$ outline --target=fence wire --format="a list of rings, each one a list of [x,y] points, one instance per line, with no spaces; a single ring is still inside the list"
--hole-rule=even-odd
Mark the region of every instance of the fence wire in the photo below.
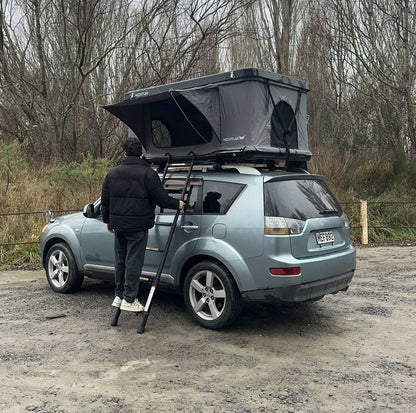
[[[28,212],[6,212],[0,213],[0,219],[3,218],[7,219],[8,217],[31,216],[37,216],[35,215],[43,216],[45,211],[32,211]],[[19,240],[21,241],[0,242],[0,247],[11,247],[15,246],[28,245],[39,244],[39,240],[29,241]],[[80,212],[80,209],[66,209],[62,210],[51,211],[54,214],[66,214],[76,212]],[[2,226],[0,224],[0,232]]]
[[[378,238],[383,237],[383,231],[392,236],[395,231],[408,231],[403,236],[407,235],[416,239],[416,225],[410,225],[416,222],[416,200],[414,201],[368,201],[368,227],[372,232],[369,237]],[[353,236],[353,242],[359,242],[359,234],[361,229],[360,214],[360,201],[340,202],[350,221],[350,227],[353,233],[359,233]],[[27,212],[4,212],[0,213],[0,218],[7,219],[11,217],[44,215],[44,211],[31,211]],[[6,241],[0,242],[0,247],[8,247],[38,244],[40,240],[27,241],[23,239],[16,241]],[[81,209],[64,209],[60,210],[52,211],[54,215],[61,215],[76,212],[80,212]]]

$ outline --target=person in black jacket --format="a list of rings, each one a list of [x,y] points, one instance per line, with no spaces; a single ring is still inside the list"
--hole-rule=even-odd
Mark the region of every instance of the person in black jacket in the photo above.
[[[184,205],[183,201],[170,197],[164,188],[157,173],[141,158],[142,148],[140,141],[135,138],[128,138],[123,146],[125,156],[120,165],[110,170],[103,182],[101,200],[103,222],[107,224],[107,229],[115,235],[114,245],[116,266],[115,270],[115,297],[112,305],[122,310],[138,312],[144,310],[143,306],[138,300],[139,280],[144,259],[149,229],[153,227],[155,216],[154,212],[156,204],[163,208],[182,209]]]

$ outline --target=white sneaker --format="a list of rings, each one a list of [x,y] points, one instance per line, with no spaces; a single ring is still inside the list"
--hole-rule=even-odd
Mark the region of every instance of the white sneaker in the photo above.
[[[135,300],[133,303],[129,303],[124,299],[123,299],[120,306],[120,309],[126,311],[137,312],[141,312],[144,310],[144,306],[136,299]]]
[[[113,299],[112,306],[113,306],[117,308],[120,308],[120,306],[122,302],[122,298],[121,298],[117,296],[115,296],[114,301]]]

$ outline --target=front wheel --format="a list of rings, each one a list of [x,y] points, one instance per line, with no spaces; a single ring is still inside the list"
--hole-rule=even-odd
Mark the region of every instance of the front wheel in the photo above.
[[[51,288],[56,292],[66,293],[73,292],[79,289],[83,281],[83,277],[79,272],[73,255],[66,243],[59,243],[52,246],[49,250],[46,259],[46,274],[48,282]]]
[[[186,276],[184,286],[184,298],[187,309],[199,324],[205,328],[218,329],[229,325],[235,321],[241,310],[241,297],[237,287],[233,279],[227,270],[219,264],[209,261],[203,261],[192,267]]]

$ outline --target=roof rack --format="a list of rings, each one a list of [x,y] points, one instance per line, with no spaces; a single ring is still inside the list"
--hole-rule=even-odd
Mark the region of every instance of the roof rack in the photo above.
[[[166,153],[162,156],[157,156],[146,153],[144,155],[147,161],[156,164],[165,163],[168,156],[169,156],[177,162],[184,162],[188,161],[193,157],[195,157],[196,162],[217,163],[221,164],[228,163],[239,163],[250,162],[261,163],[285,161],[287,158],[286,153],[282,152],[276,152],[266,151],[262,152],[258,151],[250,151],[246,150],[244,151],[229,151],[217,152],[210,154],[195,154],[194,152],[190,152],[187,154],[173,154],[169,152]],[[288,161],[297,160],[306,161],[310,159],[310,155],[298,154],[291,154]]]
[[[220,154],[197,156],[193,153],[183,156],[173,156],[168,153],[163,157],[146,157],[146,153],[143,157],[150,164],[158,168],[161,172],[169,161],[171,170],[175,168],[179,170],[188,162],[193,158],[194,166],[193,170],[203,169],[224,170],[233,168],[237,170],[241,173],[245,173],[243,168],[251,168],[259,171],[268,170],[266,171],[283,170],[302,170],[307,171],[307,163],[308,157],[299,157],[287,160],[285,156],[277,157],[267,153],[261,154],[257,152],[246,152],[242,153],[232,153]]]

